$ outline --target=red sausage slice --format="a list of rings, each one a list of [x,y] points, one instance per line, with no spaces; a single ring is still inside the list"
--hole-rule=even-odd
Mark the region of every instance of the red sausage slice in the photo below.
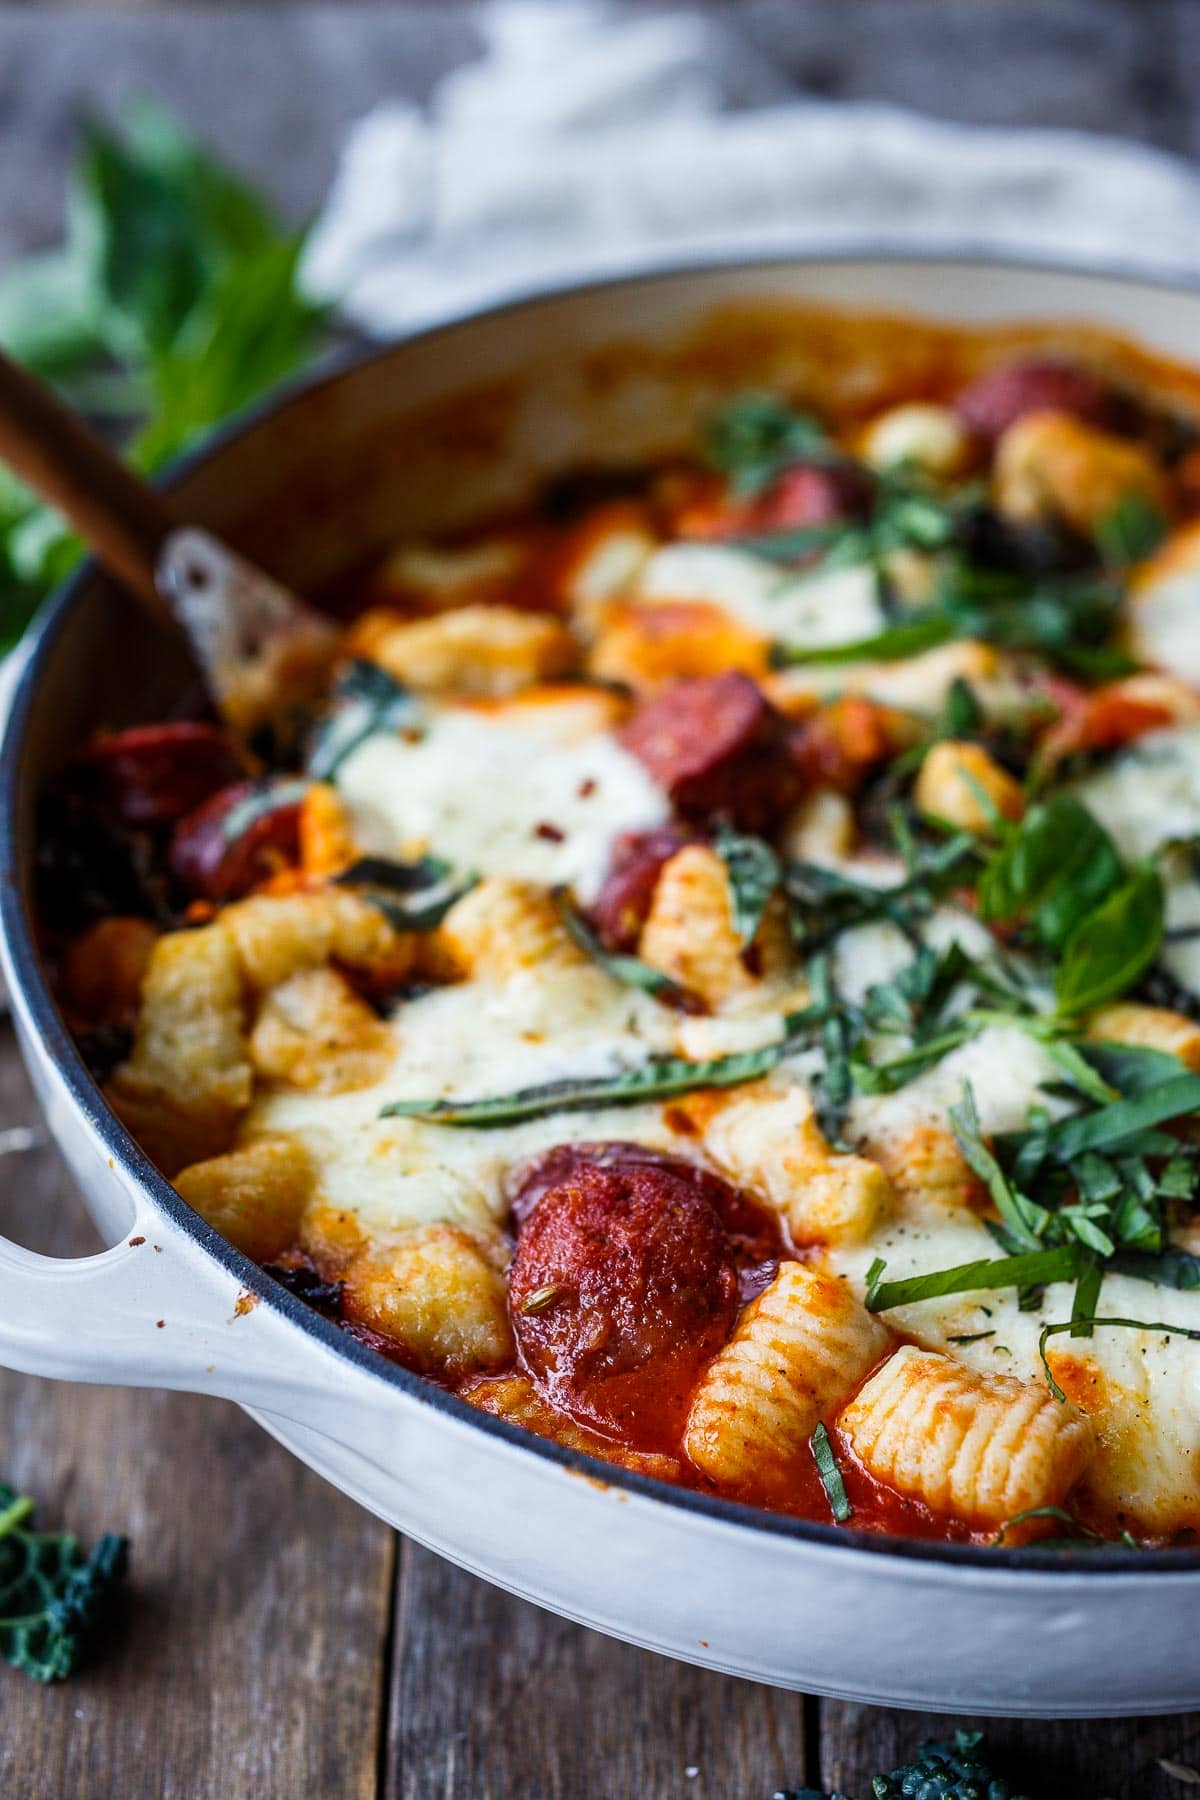
[[[692,1391],[703,1368],[730,1335],[738,1307],[738,1281],[733,1247],[708,1190],[718,1179],[631,1145],[564,1147],[535,1164],[518,1196],[516,1209],[523,1222],[510,1275],[510,1303],[514,1330],[525,1367],[551,1400],[602,1431],[643,1448],[669,1448],[677,1442]]]
[[[153,825],[174,822],[197,808],[211,795],[245,773],[245,764],[233,740],[219,726],[193,721],[135,727],[101,737],[85,754],[81,762],[96,772],[105,797],[124,824]]]
[[[172,872],[191,896],[221,902],[240,897],[280,869],[298,863],[300,803],[289,784],[279,786],[277,804],[271,787],[250,779],[222,789],[176,826],[168,853]],[[244,823],[239,825],[239,809],[244,810]]]
[[[747,674],[733,672],[677,682],[641,704],[623,730],[623,741],[667,792],[683,817],[700,822],[724,817],[751,831],[768,830],[795,797],[799,783],[798,771],[788,753],[788,725]]]
[[[658,876],[666,862],[691,839],[691,834],[678,825],[667,825],[648,832],[623,834],[614,845],[612,865],[591,908],[591,921],[605,948],[617,952],[630,952],[635,949],[643,925],[649,913]]]
[[[781,532],[825,525],[843,520],[865,518],[870,512],[876,491],[870,473],[851,462],[826,464],[812,463],[794,465],[776,478],[764,494],[751,505],[740,529],[751,532]]]
[[[960,418],[975,435],[992,445],[1013,424],[1029,413],[1047,410],[1065,412],[1098,427],[1114,428],[1122,424],[1122,398],[1094,372],[1063,360],[1043,359],[1011,363],[983,374],[961,391],[953,404]]]

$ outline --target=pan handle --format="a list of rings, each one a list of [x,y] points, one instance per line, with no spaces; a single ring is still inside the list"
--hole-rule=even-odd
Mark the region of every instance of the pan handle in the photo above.
[[[194,1391],[224,1397],[292,1419],[311,1420],[318,1392],[335,1399],[340,1409],[361,1397],[377,1410],[391,1392],[387,1384],[306,1339],[307,1356],[299,1357],[295,1323],[239,1281],[157,1211],[139,1208],[124,1238],[112,1248],[77,1259],[45,1256],[0,1237],[0,1367],[70,1381]]]

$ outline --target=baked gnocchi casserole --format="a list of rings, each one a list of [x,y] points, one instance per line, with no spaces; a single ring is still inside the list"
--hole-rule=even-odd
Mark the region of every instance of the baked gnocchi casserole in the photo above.
[[[365,1343],[490,1413],[636,1472],[846,1527],[986,1542],[1191,1542],[1200,1523],[1200,422],[1192,386],[1095,337],[1018,354],[1006,338],[897,325],[801,389],[715,399],[689,458],[564,476],[527,509],[445,542],[406,542],[330,602],[344,624],[325,699],[247,745],[200,718],[100,734],[65,770],[41,818],[41,922],[62,1005],[112,1108],[188,1204],[276,1279]]]

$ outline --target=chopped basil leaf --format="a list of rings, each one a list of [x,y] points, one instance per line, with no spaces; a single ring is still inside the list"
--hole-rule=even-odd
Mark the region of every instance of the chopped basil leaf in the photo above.
[[[867,1309],[873,1313],[956,1294],[1069,1280],[1075,1276],[1078,1268],[1078,1253],[1068,1245],[1050,1249],[1039,1249],[997,1259],[982,1259],[934,1272],[891,1281],[869,1280],[865,1302]]]
[[[1051,1337],[1069,1331],[1073,1336],[1080,1335],[1076,1327],[1082,1324],[1097,1328],[1113,1327],[1139,1330],[1200,1341],[1200,1328],[1190,1328],[1162,1321],[1147,1321],[1115,1316],[1094,1316],[1083,1319],[1073,1317],[1070,1321],[1046,1324],[1039,1334],[1039,1353],[1050,1388],[1055,1398],[1064,1404],[1068,1397],[1055,1379],[1049,1364],[1046,1347]]]
[[[853,1509],[849,1501],[842,1476],[826,1426],[821,1422],[816,1427],[810,1440],[810,1445],[819,1476],[836,1523],[845,1523],[852,1517]]]
[[[983,1142],[973,1093],[969,1084],[965,1084],[962,1100],[949,1111],[950,1123],[957,1143],[971,1169],[985,1184],[1000,1216],[1017,1243],[1030,1251],[1039,1248],[1047,1213],[1018,1190],[1005,1174],[996,1158]]]
[[[334,687],[330,709],[319,725],[307,759],[307,773],[315,780],[330,780],[344,761],[372,734],[418,728],[422,715],[416,699],[379,666],[363,659],[352,662]]]
[[[713,847],[725,866],[729,882],[731,911],[734,928],[743,946],[749,945],[756,935],[769,902],[782,883],[782,868],[775,851],[761,838],[721,826],[714,837]]]
[[[440,1125],[488,1128],[566,1112],[633,1104],[670,1097],[708,1087],[730,1087],[752,1081],[769,1072],[794,1048],[797,1040],[817,1019],[812,1008],[784,1019],[784,1036],[758,1050],[733,1053],[700,1062],[674,1057],[656,1057],[614,1074],[564,1079],[499,1096],[473,1100],[424,1099],[395,1101],[383,1107],[378,1117],[416,1117]]]
[[[428,856],[413,862],[403,862],[377,857],[361,858],[334,878],[337,885],[355,888],[388,919],[397,930],[418,932],[431,930],[440,924],[452,906],[475,885],[476,877],[470,874],[455,881],[451,865],[438,858]]]
[[[607,951],[565,894],[559,889],[554,896],[561,919],[572,940],[615,980],[690,1012],[706,1010],[698,997],[682,987],[662,972],[632,955]]]
[[[779,399],[750,393],[731,401],[710,422],[705,435],[705,453],[710,465],[730,477],[734,494],[744,498],[754,497],[794,462],[813,459],[830,460],[836,453],[820,423],[813,416],[797,412]]]
[[[1068,795],[1059,795],[1030,809],[1019,825],[1011,826],[981,872],[978,891],[981,918],[990,923],[1011,923],[1027,916],[1039,941],[1050,949],[1062,949],[1087,915],[1120,887],[1124,875],[1120,859],[1108,833],[1079,801]]]
[[[1121,497],[1113,508],[1100,520],[1095,529],[1095,541],[1105,563],[1120,570],[1147,558],[1161,543],[1167,532],[1167,522],[1160,510],[1141,494],[1131,492]]]

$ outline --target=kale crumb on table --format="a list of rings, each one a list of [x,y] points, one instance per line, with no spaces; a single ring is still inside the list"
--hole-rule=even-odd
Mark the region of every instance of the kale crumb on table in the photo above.
[[[982,1733],[958,1730],[952,1740],[927,1740],[921,1745],[914,1761],[873,1777],[871,1795],[863,1800],[1032,1800],[1031,1796],[1017,1793],[1004,1777],[996,1773],[978,1754]],[[772,1800],[857,1800],[844,1794],[808,1787],[777,1791]]]

